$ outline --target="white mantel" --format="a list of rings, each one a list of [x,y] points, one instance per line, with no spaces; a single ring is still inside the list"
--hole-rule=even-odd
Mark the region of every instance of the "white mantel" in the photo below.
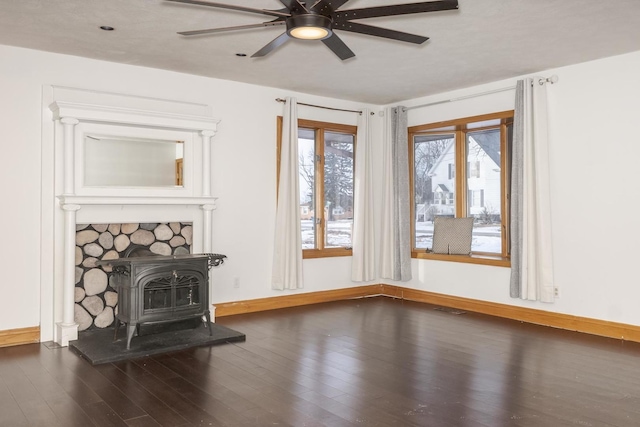
[[[217,129],[218,120],[208,117],[209,107],[201,104],[108,93],[63,87],[51,87],[54,101],[48,105],[54,125],[55,156],[56,160],[55,193],[58,205],[54,213],[54,295],[61,299],[60,304],[54,304],[54,341],[63,346],[78,338],[78,326],[74,320],[75,256],[76,224],[179,221],[192,223],[194,238],[191,252],[212,252],[211,232],[212,226],[212,213],[216,205],[216,198],[211,195],[211,140]],[[150,134],[152,139],[166,134],[168,139],[175,139],[176,135],[185,142],[184,159],[185,183],[180,187],[85,187],[82,177],[83,165],[83,143],[87,134],[98,130],[104,134],[105,130],[122,136],[126,135],[138,137]]]

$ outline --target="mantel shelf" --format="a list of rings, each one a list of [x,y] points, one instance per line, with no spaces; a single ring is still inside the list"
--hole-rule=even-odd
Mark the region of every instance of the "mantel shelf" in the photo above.
[[[181,197],[169,196],[165,197],[151,196],[88,196],[66,195],[57,196],[61,205],[195,205],[215,205],[217,197]]]

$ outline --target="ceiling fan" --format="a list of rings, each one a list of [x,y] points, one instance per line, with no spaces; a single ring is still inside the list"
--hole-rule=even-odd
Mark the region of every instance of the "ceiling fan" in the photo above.
[[[249,12],[274,17],[275,19],[263,23],[181,32],[177,33],[186,36],[192,36],[238,30],[285,25],[287,30],[251,56],[262,57],[279,47],[291,38],[307,40],[320,40],[342,60],[354,57],[355,53],[349,49],[333,30],[341,30],[418,44],[425,42],[429,38],[426,37],[364,24],[352,21],[361,19],[458,9],[458,0],[439,0],[415,3],[353,9],[337,10],[349,0],[279,0],[286,8],[277,10],[262,9],[212,2],[204,0],[167,0],[167,1]]]

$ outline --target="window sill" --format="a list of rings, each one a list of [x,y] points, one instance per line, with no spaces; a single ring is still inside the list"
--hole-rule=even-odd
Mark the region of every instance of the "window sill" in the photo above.
[[[442,261],[467,263],[505,267],[509,267],[511,266],[509,258],[504,258],[500,256],[482,255],[477,254],[467,255],[456,255],[440,254],[412,251],[412,258],[433,260]]]
[[[352,256],[352,249],[342,248],[336,248],[332,249],[319,250],[313,249],[304,249],[302,252],[303,259],[311,259],[318,258],[333,257]]]

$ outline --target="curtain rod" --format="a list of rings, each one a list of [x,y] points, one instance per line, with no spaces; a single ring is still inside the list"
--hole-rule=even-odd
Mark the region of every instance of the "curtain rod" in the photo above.
[[[404,111],[430,106],[446,103],[453,102],[461,100],[468,99],[491,94],[498,93],[511,90],[515,90],[516,86],[510,86],[497,89],[474,94],[453,98],[445,100],[428,103],[415,106],[411,107],[406,107]],[[538,79],[538,84],[542,85],[548,82],[548,83],[555,84],[558,80],[558,75],[553,75],[547,78],[542,78]]]
[[[299,102],[297,104],[311,107],[324,109],[337,111],[350,112],[357,113],[361,115],[363,111],[359,110],[356,110],[342,109],[330,107],[322,106],[311,104]],[[286,102],[286,100],[281,98],[276,98],[276,101],[282,103]],[[374,115],[376,113],[370,112],[370,115]]]

